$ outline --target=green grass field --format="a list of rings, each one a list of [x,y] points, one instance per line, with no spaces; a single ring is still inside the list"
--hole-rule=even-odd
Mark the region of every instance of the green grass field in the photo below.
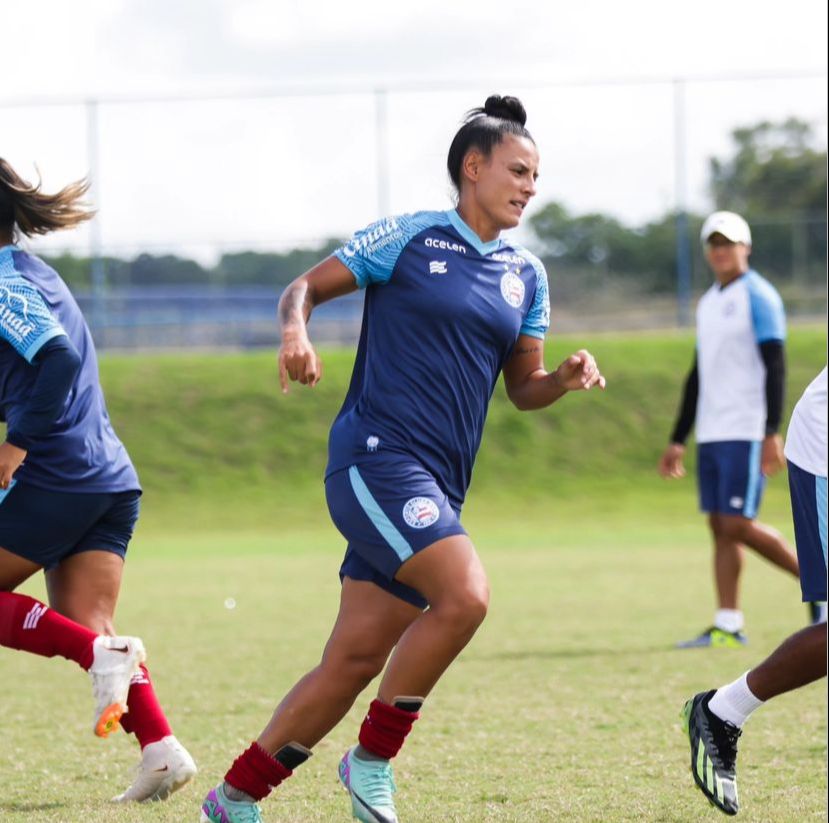
[[[654,466],[667,434],[691,351],[687,335],[572,339],[550,346],[556,354],[587,341],[611,381],[607,394],[567,398],[550,412],[523,416],[509,409],[498,389],[464,520],[492,577],[492,608],[479,633],[429,698],[423,716],[397,761],[398,809],[404,823],[445,821],[689,821],[721,819],[693,786],[677,714],[687,696],[737,677],[806,621],[796,582],[752,556],[745,566],[744,603],[751,643],[747,649],[679,652],[671,645],[708,625],[712,609],[708,539],[690,477],[673,485],[655,478]],[[101,365],[114,421],[137,461],[147,489],[143,521],[130,553],[118,618],[119,630],[144,636],[157,688],[177,733],[202,768],[193,783],[164,804],[123,808],[105,802],[130,781],[138,749],[123,733],[103,742],[91,734],[92,701],[87,678],[69,662],[0,651],[0,673],[6,686],[0,708],[0,812],[4,821],[197,821],[200,799],[265,723],[280,696],[317,660],[336,611],[342,540],[327,521],[321,479],[326,431],[348,378],[349,354],[331,352],[321,390],[277,397],[272,355],[110,357]],[[826,681],[774,700],[749,720],[740,750],[741,818],[751,822],[826,819]],[[336,761],[353,740],[372,693],[371,687],[308,763],[264,804],[266,821],[347,821],[351,811],[336,778]],[[824,360],[825,330],[795,330],[790,346],[790,405]],[[792,537],[785,478],[771,480],[761,516]],[[43,597],[39,578],[22,589]]]

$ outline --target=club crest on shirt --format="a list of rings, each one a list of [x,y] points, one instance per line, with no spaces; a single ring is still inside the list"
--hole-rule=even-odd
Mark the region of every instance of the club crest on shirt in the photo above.
[[[502,277],[500,283],[501,294],[505,301],[511,306],[515,308],[520,307],[523,302],[525,294],[525,285],[516,272],[508,270]]]
[[[415,497],[408,500],[403,507],[403,517],[406,523],[411,527],[415,529],[420,529],[425,528],[433,524],[439,519],[440,513],[436,504],[433,500],[423,497]]]

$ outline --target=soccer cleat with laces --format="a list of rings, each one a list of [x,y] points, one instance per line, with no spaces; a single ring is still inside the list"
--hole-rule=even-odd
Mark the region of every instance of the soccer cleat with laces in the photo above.
[[[233,801],[226,797],[222,783],[209,792],[202,804],[200,823],[263,823],[259,808],[254,802]]]
[[[139,664],[145,661],[146,653],[142,641],[138,637],[110,636],[100,635],[93,643],[93,662],[89,670],[93,686],[93,692],[96,704],[93,728],[95,734],[100,737],[106,737],[119,727],[121,717],[127,710],[127,697],[132,677],[138,670]]]
[[[186,784],[196,773],[197,769],[192,757],[174,736],[170,735],[148,745],[143,749],[142,758],[135,781],[124,792],[113,798],[113,802],[140,802],[165,800],[174,792]]]
[[[386,760],[363,760],[355,757],[353,748],[345,753],[339,765],[339,778],[351,796],[353,817],[364,823],[399,823],[392,795],[396,791],[391,764]]]
[[[698,636],[690,640],[677,643],[676,648],[682,649],[695,648],[739,648],[748,644],[748,639],[743,631],[729,632],[719,628],[712,626]]]
[[[691,770],[696,784],[712,805],[728,815],[736,815],[739,809],[736,776],[737,741],[741,734],[740,729],[731,723],[723,720],[710,711],[708,704],[716,690],[696,694],[686,703],[681,714],[684,729],[688,735],[691,758]]]

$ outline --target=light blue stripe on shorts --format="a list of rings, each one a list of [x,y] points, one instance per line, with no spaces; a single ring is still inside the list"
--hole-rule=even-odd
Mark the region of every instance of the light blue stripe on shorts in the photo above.
[[[413,552],[410,545],[381,508],[366,485],[356,466],[350,466],[349,471],[349,478],[353,490],[362,508],[373,524],[390,546],[394,549],[400,560],[404,561],[412,556]]]
[[[824,565],[827,563],[827,478],[818,476],[816,479],[816,502],[818,522]]]
[[[762,441],[752,441],[749,454],[749,475],[745,498],[744,508],[742,513],[745,518],[752,519],[756,517],[758,505],[758,495],[760,486],[761,468],[761,459]]]

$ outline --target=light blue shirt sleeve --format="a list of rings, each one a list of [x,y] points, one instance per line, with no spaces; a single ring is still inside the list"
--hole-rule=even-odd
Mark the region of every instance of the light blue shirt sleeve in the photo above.
[[[751,313],[756,339],[758,344],[769,341],[776,340],[783,342],[786,338],[786,322],[784,305],[778,292],[767,280],[754,271],[750,271],[746,274],[750,301]]]
[[[373,284],[383,284],[389,281],[402,251],[412,238],[424,230],[433,226],[450,224],[446,212],[425,211],[386,218],[376,222],[355,233],[352,239],[333,253],[354,275],[357,285],[361,289]]]
[[[522,253],[527,255],[536,272],[536,289],[533,301],[520,329],[520,334],[543,339],[548,331],[550,323],[550,305],[547,273],[541,261],[524,251]]]
[[[13,270],[0,272],[0,337],[10,343],[15,350],[30,363],[45,343],[52,338],[65,334],[64,330],[44,301],[39,291],[27,280]]]

